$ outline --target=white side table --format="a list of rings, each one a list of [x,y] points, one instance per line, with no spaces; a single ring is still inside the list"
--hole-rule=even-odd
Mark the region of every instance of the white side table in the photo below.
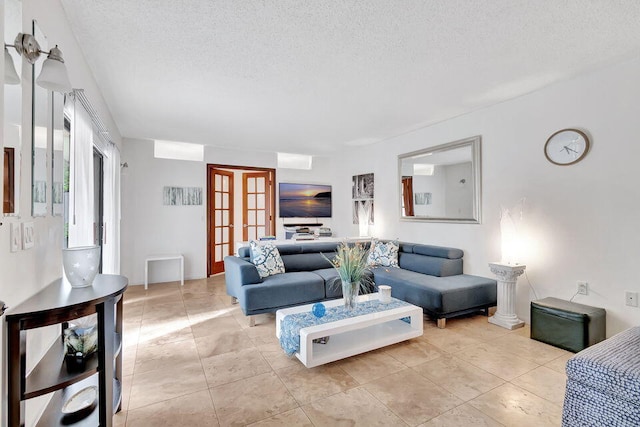
[[[148,289],[148,278],[149,264],[151,261],[180,260],[180,270],[181,286],[184,286],[184,256],[181,254],[167,254],[163,255],[153,255],[146,257],[145,262],[145,290]]]

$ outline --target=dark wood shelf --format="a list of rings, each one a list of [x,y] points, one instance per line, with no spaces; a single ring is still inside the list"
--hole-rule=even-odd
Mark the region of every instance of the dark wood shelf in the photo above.
[[[51,399],[37,423],[38,426],[59,426],[68,425],[93,427],[97,426],[110,427],[113,422],[112,415],[121,407],[122,350],[123,294],[128,284],[126,277],[115,275],[98,275],[91,287],[74,289],[60,279],[52,283],[10,311],[6,316],[7,329],[8,399],[8,427],[18,427],[25,424],[25,400],[52,393]],[[62,331],[69,321],[90,314],[96,314],[98,333],[98,351],[86,361],[84,372],[74,373],[67,372]],[[25,362],[27,358],[27,330],[61,324],[61,335],[27,377]],[[97,407],[87,417],[72,424],[66,422],[61,411],[62,406],[73,394],[93,384],[99,388]]]
[[[101,399],[98,398],[98,403],[92,412],[84,418],[72,423],[66,422],[64,415],[61,411],[64,404],[69,398],[79,391],[86,387],[93,386],[98,386],[98,376],[95,374],[64,389],[55,392],[45,410],[35,426],[40,427],[70,426],[79,427],[95,427],[99,425],[98,415],[99,413],[99,407]],[[115,413],[122,399],[121,386],[119,380],[113,379],[113,403],[114,401],[113,413]]]
[[[99,411],[98,403],[92,412],[86,417],[71,424],[66,424],[63,419],[62,407],[67,400],[76,393],[86,387],[98,385],[98,375],[94,375],[79,382],[77,382],[61,390],[55,392],[37,424],[38,427],[66,426],[71,425],[79,427],[95,427],[99,425],[98,415]]]
[[[115,332],[114,333],[114,358],[119,356],[122,349],[122,337],[121,333]]]
[[[114,377],[113,382],[113,413],[115,414],[120,406],[122,399],[122,390],[120,381]]]
[[[98,369],[98,359],[96,353],[87,359],[85,372],[68,373],[65,360],[65,349],[63,341],[59,340],[53,345],[26,378],[26,390],[22,399],[28,399],[59,390],[84,379],[96,373]]]

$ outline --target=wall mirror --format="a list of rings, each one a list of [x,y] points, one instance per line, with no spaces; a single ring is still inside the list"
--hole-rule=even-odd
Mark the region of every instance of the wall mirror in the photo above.
[[[32,95],[32,210],[32,217],[45,216],[47,212],[48,195],[47,186],[47,151],[49,136],[49,131],[51,127],[51,95],[49,91],[36,84],[35,79],[40,73],[44,61],[37,61],[33,66],[31,79]],[[42,51],[49,51],[49,46],[45,36],[38,26],[37,22],[33,20],[33,34],[40,44]]]
[[[22,147],[21,143],[22,135],[22,85],[18,81],[17,84],[4,84],[4,123],[3,152],[4,156],[3,167],[3,215],[18,215],[19,211]],[[5,0],[5,21],[4,42],[11,45],[17,34],[22,32],[22,3],[17,0]],[[22,76],[22,59],[12,47],[6,50],[12,58],[18,76]]]
[[[52,186],[51,190],[52,212],[52,216],[62,216],[64,209],[63,198],[63,194],[65,186],[65,162],[64,155],[65,141],[68,141],[69,133],[65,130],[64,109],[64,94],[52,92],[53,102],[53,140],[51,153],[52,165]]]
[[[401,218],[405,220],[464,223],[481,223],[481,136],[476,136],[398,156]]]

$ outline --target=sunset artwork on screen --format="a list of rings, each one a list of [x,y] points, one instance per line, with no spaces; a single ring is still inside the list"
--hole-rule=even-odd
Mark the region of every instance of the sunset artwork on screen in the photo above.
[[[304,218],[310,218],[331,217],[331,185],[326,185],[304,184],[279,183],[279,199],[280,217],[285,218],[297,217]]]

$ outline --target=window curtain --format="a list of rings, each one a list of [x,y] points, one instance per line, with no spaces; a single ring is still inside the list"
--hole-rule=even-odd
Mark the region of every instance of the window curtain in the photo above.
[[[70,104],[66,108],[72,118],[71,129],[69,210],[69,247],[86,246],[94,245],[94,223],[93,182],[93,128],[90,116],[81,103],[77,101],[75,97],[70,97]]]
[[[120,169],[120,154],[115,144],[111,143],[105,148],[104,173],[104,224],[103,255],[102,259],[103,263],[102,269],[104,274],[120,274]]]

